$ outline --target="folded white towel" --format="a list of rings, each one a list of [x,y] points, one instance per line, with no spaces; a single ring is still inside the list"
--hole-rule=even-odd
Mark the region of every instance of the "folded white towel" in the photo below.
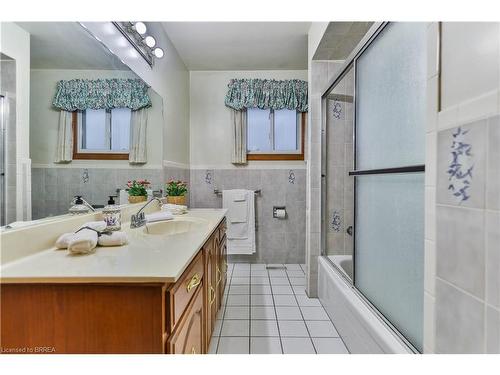
[[[149,214],[145,215],[147,223],[148,222],[153,222],[171,220],[173,219],[173,215],[170,211],[163,211],[156,212]]]
[[[75,234],[70,240],[68,244],[68,250],[73,254],[89,254],[95,252],[95,247],[97,246],[98,238],[98,234],[93,230],[88,229],[84,229]]]
[[[238,189],[232,190],[223,190],[223,207],[228,208],[228,218],[229,222],[234,224],[239,223],[247,223],[248,219],[249,207],[249,203],[247,198],[248,194],[248,190]],[[247,225],[243,226],[239,226],[243,232],[247,232]]]
[[[238,189],[240,190],[235,190],[232,197],[234,202],[239,202],[246,201],[247,190],[242,190]]]
[[[116,232],[112,232],[110,235],[104,234],[103,234],[99,237],[98,238],[98,245],[101,246],[120,246],[124,245],[128,243],[128,237],[126,233],[121,231],[114,231]]]
[[[163,210],[161,211],[168,211],[175,215],[183,214],[187,212],[187,206],[183,205],[169,204],[164,204],[161,209]]]
[[[89,227],[100,232],[105,230],[107,226],[106,222],[104,221],[91,221],[93,222],[88,222],[81,226],[80,228],[87,227]]]
[[[56,241],[55,246],[59,249],[67,249],[69,243],[75,234],[76,233],[70,232],[72,233],[65,233],[60,236]]]
[[[92,230],[84,229],[77,233],[64,233],[57,239],[55,244],[56,248],[61,249],[69,249],[71,243],[76,239],[77,243],[73,243],[73,252],[78,251],[81,245],[78,243],[82,240],[82,236],[79,236],[80,234],[85,232],[94,233],[97,238],[97,233]],[[84,227],[89,227],[95,230],[100,231],[104,231],[106,228],[106,221],[94,221],[92,222],[88,222],[78,228],[80,229]],[[83,236],[83,240],[90,238],[89,236]],[[92,234],[92,243],[94,237]],[[88,247],[85,244],[84,248]]]

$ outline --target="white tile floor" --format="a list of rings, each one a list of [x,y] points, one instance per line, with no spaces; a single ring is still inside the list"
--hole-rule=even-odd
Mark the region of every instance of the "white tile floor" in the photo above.
[[[209,352],[214,354],[344,354],[348,352],[343,342],[318,299],[308,298],[305,292],[305,265],[293,264],[279,264],[267,266],[284,267],[287,269],[266,269],[266,264],[249,264],[238,263],[228,265],[228,280],[224,296],[223,305],[218,316],[210,346]]]

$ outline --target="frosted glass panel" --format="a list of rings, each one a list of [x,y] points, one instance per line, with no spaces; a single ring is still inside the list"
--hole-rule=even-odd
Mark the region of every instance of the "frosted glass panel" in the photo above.
[[[256,108],[247,108],[247,145],[248,151],[272,151],[272,138],[271,129],[270,110],[264,110]]]
[[[297,112],[294,110],[283,109],[281,110],[274,110],[274,139],[275,145],[274,149],[277,151],[293,151],[297,150],[297,138]]]
[[[424,214],[424,173],[413,173],[411,174],[397,174],[362,176],[356,177],[356,218],[355,241],[355,285],[400,332],[418,349],[422,350],[423,298]]]
[[[88,109],[83,112],[82,137],[82,149],[93,150],[104,150],[109,149],[109,139],[107,135],[106,116],[106,112],[104,109],[96,110]]]
[[[111,151],[128,151],[129,149],[131,110],[128,108],[117,108],[111,110]]]
[[[358,170],[384,168],[405,165],[424,164],[424,138],[426,83],[426,27],[424,23],[390,23],[359,58],[356,67],[356,115],[357,129],[356,138]]]

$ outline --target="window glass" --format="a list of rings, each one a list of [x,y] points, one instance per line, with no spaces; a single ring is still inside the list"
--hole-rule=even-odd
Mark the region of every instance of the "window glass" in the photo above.
[[[249,108],[247,111],[247,147],[248,151],[272,151],[272,143],[271,114],[270,110],[264,110],[256,108]]]
[[[111,151],[128,151],[129,149],[130,130],[131,110],[128,108],[117,108],[111,110]]]
[[[109,145],[107,133],[106,118],[106,111],[103,109],[98,110],[86,109],[82,115],[82,132],[81,137],[82,143],[81,145],[82,149],[91,150],[105,150],[109,149]]]
[[[274,110],[274,149],[277,151],[294,151],[298,149],[297,118],[297,112],[293,110],[284,109],[280,110]]]

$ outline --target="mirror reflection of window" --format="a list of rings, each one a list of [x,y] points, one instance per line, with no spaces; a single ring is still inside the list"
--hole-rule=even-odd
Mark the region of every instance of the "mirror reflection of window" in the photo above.
[[[129,152],[131,110],[128,108],[116,108],[109,110],[100,109],[96,110],[88,109],[82,112],[79,118],[79,151],[83,152],[87,151],[112,152]]]

